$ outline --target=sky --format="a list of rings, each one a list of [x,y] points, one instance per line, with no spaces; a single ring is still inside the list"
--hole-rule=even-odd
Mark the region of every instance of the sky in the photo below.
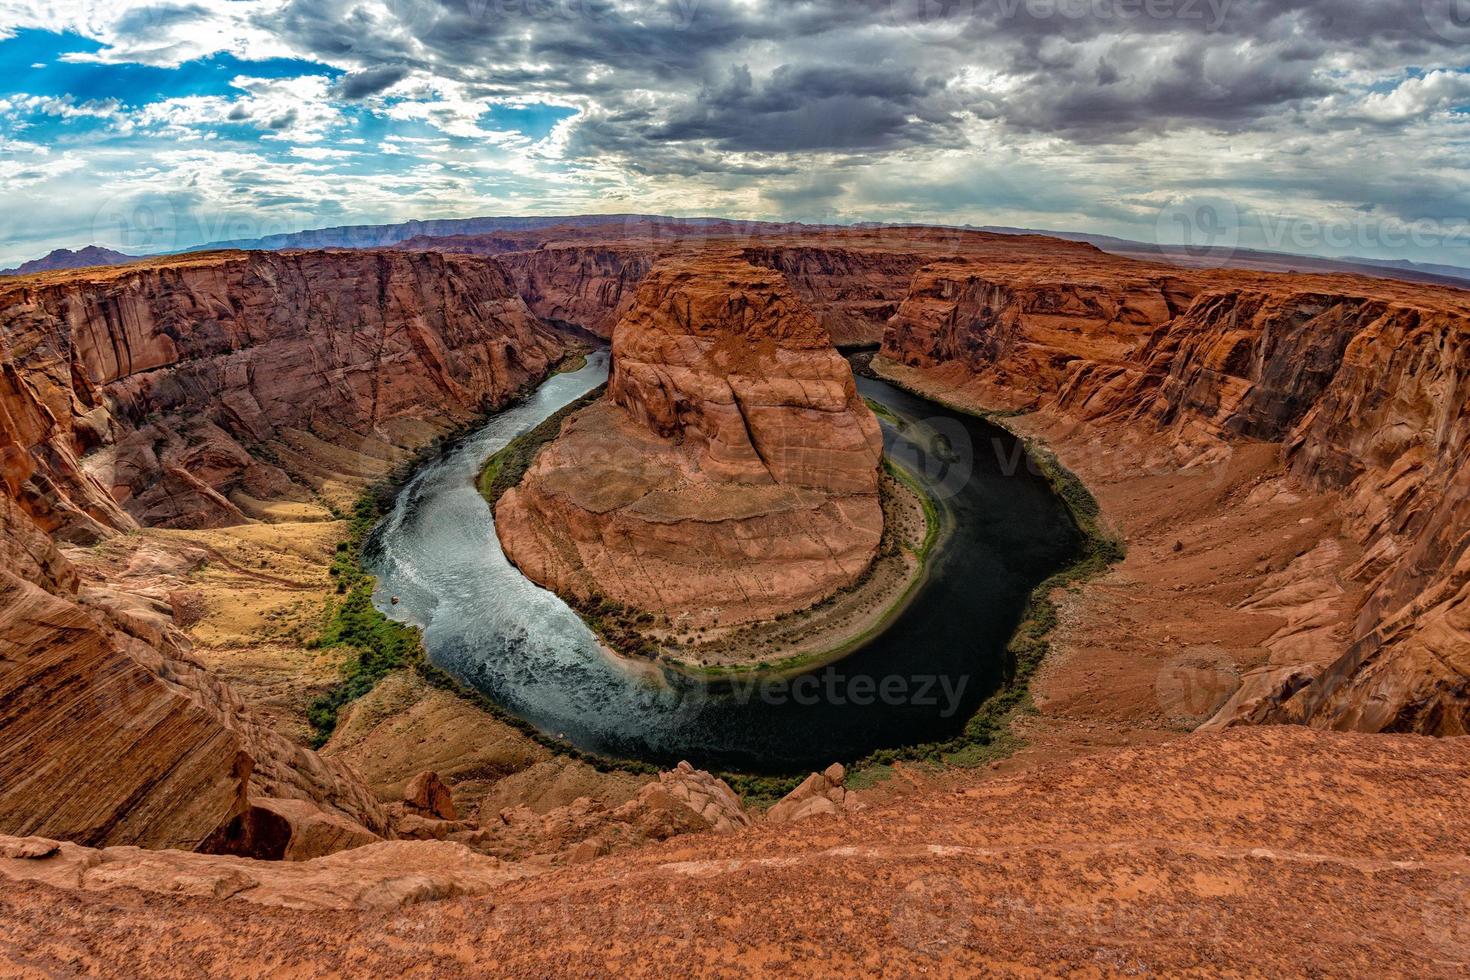
[[[334,225],[482,215],[635,212],[835,222],[874,220],[1013,226],[1097,232],[1142,240],[1470,265],[1470,0],[284,0],[0,0],[0,266],[91,242],[137,254]]]

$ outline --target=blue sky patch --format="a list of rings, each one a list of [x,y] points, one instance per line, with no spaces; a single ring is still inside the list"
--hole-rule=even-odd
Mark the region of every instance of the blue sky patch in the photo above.
[[[171,98],[201,95],[237,95],[229,80],[241,75],[262,78],[294,77],[304,75],[340,76],[343,71],[320,63],[296,59],[275,59],[248,62],[226,53],[186,62],[173,69],[144,65],[62,61],[65,54],[91,54],[103,48],[101,44],[73,34],[59,34],[35,29],[18,31],[15,37],[0,42],[0,96],[19,94],[43,96],[69,96],[81,103],[112,98],[129,105],[140,105]]]
[[[577,110],[569,107],[546,104],[535,103],[522,106],[495,105],[477,120],[482,128],[495,130],[519,132],[533,140],[543,139],[549,134],[557,123],[577,114]]]

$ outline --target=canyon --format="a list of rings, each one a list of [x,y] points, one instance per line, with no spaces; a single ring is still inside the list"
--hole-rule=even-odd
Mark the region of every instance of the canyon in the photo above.
[[[367,250],[208,253],[0,279],[0,554],[0,868],[13,935],[0,950],[36,966],[150,961],[157,924],[197,927],[203,965],[395,970],[431,957],[452,975],[494,949],[511,973],[637,964],[683,969],[734,954],[711,920],[778,954],[734,965],[866,969],[895,947],[938,969],[1214,969],[1274,950],[1304,972],[1339,961],[1345,943],[1363,965],[1449,976],[1465,966],[1465,736],[1470,717],[1470,292],[1385,279],[1178,267],[1119,258],[1080,242],[949,229],[686,226],[637,218],[406,242]],[[420,451],[519,397],[592,337],[612,344],[608,393],[570,417],[494,510],[503,547],[529,577],[582,604],[604,598],[690,628],[758,622],[806,606],[860,578],[882,537],[880,433],[837,346],[876,345],[871,372],[945,403],[989,413],[1082,478],[1127,555],[1083,585],[1058,590],[1049,654],[1029,688],[1037,710],[1009,718],[1015,752],[935,772],[915,763],[881,767],[882,781],[814,775],[790,800],[762,810],[710,773],[621,771],[567,755],[413,668],[394,671],[345,708],[327,742],[308,748],[307,707],[353,656],[313,646],[355,501]],[[1374,941],[1321,924],[1366,895],[1382,913]]]

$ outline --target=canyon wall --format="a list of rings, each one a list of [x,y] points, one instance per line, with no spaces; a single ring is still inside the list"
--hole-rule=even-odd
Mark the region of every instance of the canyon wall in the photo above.
[[[900,363],[923,368],[958,367],[1009,403],[1033,403],[1058,388],[1073,364],[1080,363],[1127,366],[1133,348],[1188,304],[1200,285],[1195,278],[1181,272],[1108,258],[1076,250],[1079,254],[1059,256],[1056,263],[999,264],[965,260],[942,261],[922,266],[884,334],[881,354]]]
[[[1348,646],[1325,654],[1326,667],[1274,664],[1252,676],[1212,723],[1291,722],[1353,730],[1462,734],[1470,723],[1470,573],[1467,444],[1470,397],[1470,293],[1347,277],[1276,276],[1225,271],[1166,273],[1112,259],[1116,269],[1093,275],[1058,266],[1051,284],[992,263],[934,263],[923,268],[885,336],[883,354],[893,361],[967,381],[997,406],[1026,406],[1106,432],[1122,428],[1147,434],[1161,456],[1183,467],[1218,459],[1241,439],[1280,444],[1283,467],[1299,487],[1337,495],[1347,534],[1366,550],[1347,576],[1367,585]]]
[[[747,247],[742,254],[748,262],[780,271],[798,297],[817,314],[833,343],[842,346],[878,344],[882,339],[885,325],[909,291],[911,280],[924,259],[913,251],[834,247],[814,243]]]
[[[636,302],[613,331],[613,373],[606,397],[564,422],[560,437],[543,450],[519,487],[504,495],[496,509],[497,531],[509,557],[534,581],[581,599],[603,597],[692,626],[749,622],[805,607],[856,580],[873,560],[883,529],[877,482],[882,439],[875,419],[857,393],[850,370],[811,311],[800,302],[779,274],[722,253],[672,260],[656,267],[640,284]]]
[[[523,300],[536,315],[552,323],[570,325],[606,340],[611,338],[614,326],[632,305],[639,283],[657,261],[671,252],[666,249],[657,249],[636,242],[542,247],[535,250],[504,254],[496,260],[510,273]]]
[[[502,269],[479,260],[401,253],[230,253],[24,278],[0,284],[0,554],[7,560],[0,572],[0,828],[9,833],[46,835],[99,846],[121,844],[302,856],[372,841],[389,832],[384,811],[352,770],[286,740],[192,658],[167,602],[84,579],[58,546],[92,544],[141,525],[195,527],[242,522],[251,499],[305,498],[329,478],[360,486],[385,471],[394,455],[509,399],[544,374],[563,347],[527,310]]]
[[[1348,282],[1206,293],[1173,325],[1154,353],[1154,375],[1162,379],[1149,412],[1164,426],[1195,418],[1222,434],[1281,442],[1288,471],[1302,486],[1340,495],[1346,533],[1364,547],[1364,555],[1347,574],[1367,586],[1353,626],[1353,644],[1308,684],[1284,679],[1258,718],[1353,730],[1464,734],[1470,726],[1470,471],[1470,295],[1456,290],[1373,288],[1373,284]]]
[[[502,268],[482,260],[424,253],[346,252],[338,253],[229,253],[19,280],[0,285],[0,325],[5,329],[5,386],[0,392],[13,434],[5,451],[32,455],[39,475],[30,483],[53,513],[62,537],[95,538],[99,526],[127,526],[118,509],[145,526],[194,527],[236,523],[245,517],[233,498],[304,498],[339,469],[353,475],[352,449],[378,454],[414,444],[509,399],[526,383],[541,377],[563,348],[527,311]]]

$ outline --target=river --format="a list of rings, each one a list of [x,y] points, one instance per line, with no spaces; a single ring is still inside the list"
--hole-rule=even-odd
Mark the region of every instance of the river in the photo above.
[[[550,377],[525,401],[500,413],[413,475],[364,547],[364,567],[379,578],[375,602],[388,616],[420,626],[431,661],[549,734],[596,754],[671,764],[683,759],[709,769],[792,774],[858,758],[875,749],[950,737],[1006,676],[1005,648],[1033,587],[1074,558],[1081,540],[1065,508],[1045,481],[1027,469],[1020,445],[1003,429],[878,381],[859,377],[860,391],[904,421],[899,427],[883,419],[885,449],[938,497],[946,530],[923,584],[889,627],[842,660],[799,677],[708,685],[610,657],[575,613],[555,595],[534,585],[508,562],[497,539],[490,510],[474,484],[485,458],[607,378],[608,353],[592,353],[583,369]]]

